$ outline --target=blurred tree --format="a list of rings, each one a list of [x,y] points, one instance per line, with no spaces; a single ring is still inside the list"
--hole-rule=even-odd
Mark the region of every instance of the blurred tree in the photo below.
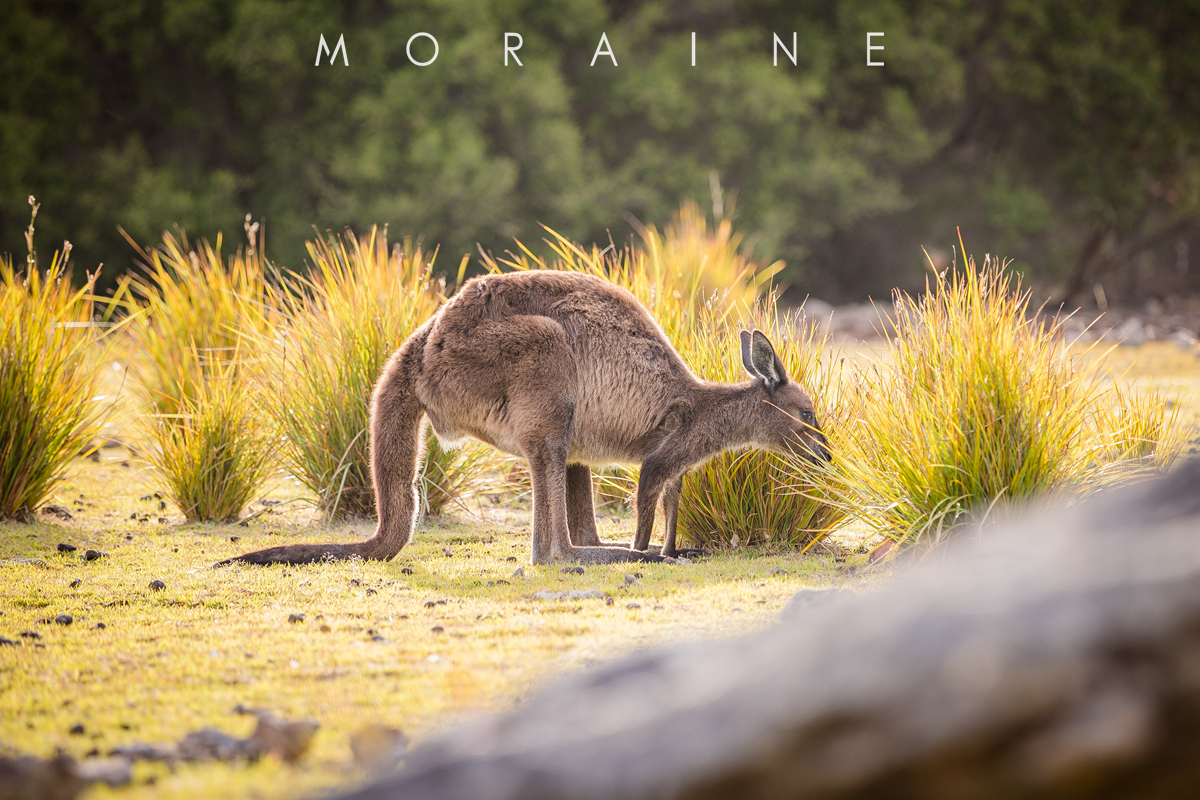
[[[41,242],[70,237],[82,264],[106,261],[109,280],[133,258],[116,227],[147,243],[177,223],[193,236],[239,238],[246,213],[264,221],[270,257],[297,266],[314,229],[365,228],[375,221],[442,247],[441,267],[453,268],[462,254],[540,241],[539,221],[585,242],[630,236],[627,218],[662,224],[685,198],[712,198],[713,176],[737,202],[737,225],[756,236],[757,256],[788,260],[787,280],[835,301],[917,282],[923,269],[920,245],[947,251],[959,224],[971,245],[1012,255],[1035,277],[1072,295],[1115,268],[1128,273],[1138,254],[1195,234],[1200,177],[1200,0],[1161,3],[1000,0],[705,0],[688,4],[671,0],[351,0],[336,5],[310,0],[11,0],[0,24],[0,249],[20,253],[29,193],[43,201]],[[419,30],[436,35],[439,55],[429,68],[410,64],[404,47]],[[332,45],[344,34],[350,66],[313,65],[320,33]],[[884,31],[884,68],[866,66],[866,31]],[[504,66],[504,32],[522,33],[521,66]],[[591,59],[604,31],[621,66]],[[796,32],[796,65],[784,54],[772,65],[773,35],[790,47]],[[417,38],[413,57],[430,58],[433,43]],[[691,66],[691,32],[697,36],[695,68]]]

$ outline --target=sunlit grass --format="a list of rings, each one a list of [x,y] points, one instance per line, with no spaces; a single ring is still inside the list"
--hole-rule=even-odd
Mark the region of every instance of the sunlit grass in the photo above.
[[[897,320],[886,344],[883,360],[854,372],[846,389],[857,409],[850,424],[830,431],[836,466],[828,471],[833,494],[855,524],[900,543],[937,543],[961,523],[984,514],[994,504],[1081,493],[1167,467],[1178,456],[1187,435],[1178,418],[1154,394],[1129,394],[1102,367],[1103,359],[1086,359],[1066,345],[1059,322],[1044,324],[1028,312],[1029,294],[1000,263],[989,259],[978,269],[972,259],[963,268],[936,275],[920,300],[896,293]]]
[[[38,266],[33,237],[38,205],[31,196],[32,216],[26,235],[28,255],[21,269],[14,266],[11,256],[0,259],[0,518],[27,518],[46,501],[71,459],[85,449],[99,431],[111,404],[100,401],[94,369],[97,329],[93,323],[93,286],[96,275],[91,273],[81,289],[72,288],[67,268],[71,244],[56,252],[44,273]]]

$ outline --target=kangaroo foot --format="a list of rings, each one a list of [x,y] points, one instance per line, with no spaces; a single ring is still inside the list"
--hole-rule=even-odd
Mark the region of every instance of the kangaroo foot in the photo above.
[[[557,553],[552,560],[559,563],[601,564],[637,562],[660,563],[666,561],[662,555],[613,546],[574,546],[564,553]]]
[[[671,557],[676,558],[683,557],[692,560],[711,555],[711,552],[701,549],[688,548],[682,549],[676,549],[670,552],[664,547],[661,553],[664,557]]]

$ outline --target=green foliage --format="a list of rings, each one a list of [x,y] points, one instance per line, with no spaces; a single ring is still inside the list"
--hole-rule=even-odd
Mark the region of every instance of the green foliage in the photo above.
[[[55,254],[47,271],[40,272],[32,242],[38,206],[30,196],[33,213],[26,235],[28,255],[23,271],[18,271],[10,258],[0,259],[0,519],[26,518],[49,497],[70,462],[99,433],[104,406],[100,405],[94,369],[93,285],[96,274],[89,274],[84,288],[72,289],[67,272],[71,243]]]
[[[288,469],[319,498],[328,517],[373,515],[375,508],[370,469],[369,402],[372,389],[390,355],[421,324],[435,312],[443,297],[444,281],[432,278],[433,256],[409,239],[390,248],[385,231],[374,228],[362,237],[333,235],[308,243],[313,268],[309,276],[291,273],[271,295],[272,330],[259,341],[263,357],[257,372],[272,415],[286,443],[282,456]],[[459,499],[492,463],[491,452],[472,442],[455,451],[445,451],[430,432],[422,475],[422,497],[426,510],[437,513],[450,501]]]
[[[1131,401],[1118,386],[1063,345],[1060,321],[1046,325],[1028,314],[1028,295],[999,262],[988,259],[980,270],[971,259],[964,269],[937,274],[920,300],[896,293],[897,319],[882,363],[858,372],[849,390],[856,408],[852,424],[829,431],[838,469],[829,469],[830,492],[853,520],[899,543],[937,543],[971,515],[982,513],[999,501],[1023,501],[1061,493],[1085,491],[1171,464],[1186,438],[1173,414],[1166,414],[1156,397]]]
[[[243,369],[247,337],[265,329],[266,264],[254,240],[257,227],[247,224],[251,245],[224,262],[219,237],[215,248],[206,242],[193,249],[184,234],[164,234],[162,246],[138,250],[144,261],[144,273],[124,279],[113,300],[114,305],[124,304],[130,313],[132,345],[131,369],[139,419],[137,427],[141,453],[156,470],[160,487],[190,521],[234,520],[269,476],[276,442],[267,420],[258,412],[259,400]]]

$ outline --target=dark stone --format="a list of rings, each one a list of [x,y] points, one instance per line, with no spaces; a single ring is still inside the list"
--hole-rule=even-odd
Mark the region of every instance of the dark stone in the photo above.
[[[63,520],[70,520],[74,518],[69,509],[61,505],[55,504],[44,506],[41,510],[43,514],[51,515]]]
[[[81,724],[76,724],[69,729],[68,733],[71,735],[83,735],[85,732],[85,727]]]
[[[67,553],[74,552],[78,549],[75,545],[67,543],[57,543],[57,551],[61,553]]]
[[[69,588],[73,588],[74,589],[79,587],[82,583],[81,579],[76,578],[72,580],[69,584]]]
[[[971,536],[897,575],[877,591],[808,597],[792,620],[746,638],[687,644],[640,654],[560,680],[514,710],[427,741],[409,753],[399,773],[337,797],[359,800],[471,797],[476,800],[642,798],[945,798],[1190,797],[1200,778],[1200,549],[1200,461],[1192,461],[1167,478],[1120,490],[1066,509],[1042,511]]]
[[[289,623],[295,624],[304,622],[305,618],[305,613],[293,613],[289,615],[288,620]]]
[[[414,571],[410,568],[406,567],[401,569],[401,573],[405,575],[412,575]]]
[[[0,646],[19,646],[20,642],[6,638],[7,637],[0,636]]]
[[[55,622],[61,625],[67,626],[72,624],[74,620],[72,616],[68,614],[58,614],[54,619]]]
[[[23,631],[18,634],[22,637],[34,640],[39,640],[43,637],[40,634],[34,631]]]
[[[83,559],[88,562],[109,556],[106,552],[99,551],[92,549],[88,549],[84,551]]]
[[[94,629],[106,629],[106,624],[102,622],[98,622],[94,627]]]
[[[159,579],[155,579],[150,582],[147,587],[154,591],[161,591],[166,589],[166,585],[163,581]]]

